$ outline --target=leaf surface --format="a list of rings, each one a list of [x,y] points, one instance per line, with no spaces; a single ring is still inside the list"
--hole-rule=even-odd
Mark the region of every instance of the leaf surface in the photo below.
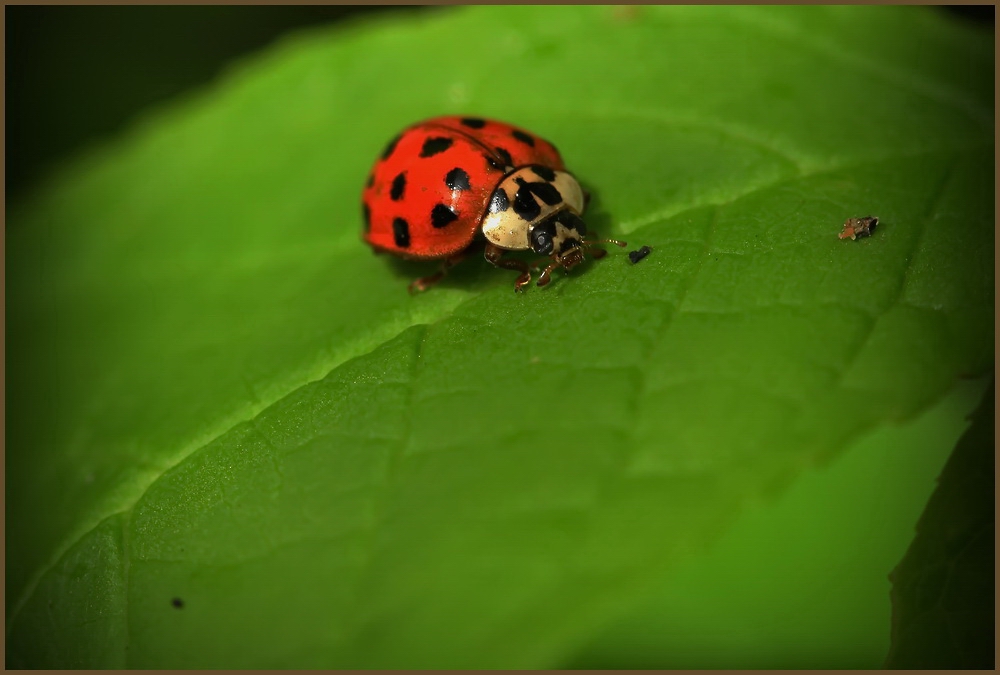
[[[917,415],[955,387],[956,378],[988,371],[993,360],[993,38],[915,8],[476,7],[305,33],[243,64],[214,86],[151,114],[114,143],[81,157],[8,215],[8,665],[26,667],[546,667],[635,599],[682,557],[709,543],[749,504],[778,490],[872,429]],[[452,111],[513,121],[553,140],[594,196],[587,222],[598,231],[654,250],[634,267],[621,252],[517,296],[509,273],[472,260],[430,292],[410,298],[405,284],[428,268],[374,257],[358,242],[360,186],[386,140],[414,120]],[[875,236],[858,242],[836,238],[844,219],[871,213],[881,219]]]
[[[776,498],[743,510],[725,532],[703,551],[680,561],[631,608],[569,652],[561,667],[588,669],[801,669],[821,666],[830,669],[864,669],[883,664],[890,647],[891,602],[889,573],[913,541],[917,523],[953,446],[969,425],[964,413],[973,408],[988,382],[965,382],[932,408],[906,424],[883,427],[849,444],[830,463],[804,472]],[[951,650],[940,650],[940,639],[921,643],[944,664],[958,665]],[[963,624],[968,630],[984,631],[993,625],[972,620]]]

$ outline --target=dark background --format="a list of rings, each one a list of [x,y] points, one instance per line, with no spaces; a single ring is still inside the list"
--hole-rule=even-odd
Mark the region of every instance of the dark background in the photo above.
[[[6,199],[15,200],[57,163],[78,150],[115,134],[143,109],[213,80],[235,59],[267,46],[288,31],[388,12],[429,12],[435,8],[386,6],[6,6],[5,11],[6,59]],[[992,26],[996,18],[994,5],[944,7],[964,20]]]
[[[271,44],[290,31],[390,12],[428,12],[424,7],[316,5],[312,6],[6,6],[5,11],[6,62],[6,184],[8,200],[16,199],[55,164],[80,149],[114,135],[144,109],[207,83],[224,73],[227,64]]]

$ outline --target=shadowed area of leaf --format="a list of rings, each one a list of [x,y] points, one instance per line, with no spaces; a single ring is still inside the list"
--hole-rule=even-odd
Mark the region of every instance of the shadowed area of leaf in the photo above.
[[[891,575],[893,611],[892,644],[886,663],[888,669],[994,669],[995,662],[995,383],[984,396],[979,407],[972,416],[972,425],[959,441],[939,478],[939,482],[917,526],[917,535],[905,556]]]
[[[550,666],[610,617],[628,609],[681,558],[714,540],[741,512],[875,428],[913,418],[953,390],[958,377],[986,372],[993,361],[993,40],[923,9],[882,7],[751,8],[643,7],[632,12],[590,7],[467,7],[409,20],[392,18],[304,34],[247,62],[215,86],[155,112],[116,142],[74,161],[8,218],[7,664],[20,667],[293,668],[302,667],[533,668]],[[520,296],[511,292],[512,275],[472,260],[432,292],[409,297],[410,265],[389,265],[360,245],[359,192],[374,157],[400,126],[452,111],[510,120],[556,142],[570,166],[597,194],[591,218],[602,234],[652,246],[653,254],[634,267],[620,251]],[[880,218],[877,235],[854,243],[836,238],[844,218],[870,213]],[[532,96],[497,96],[513,73],[530,73]],[[878,56],[849,46],[878,43]]]

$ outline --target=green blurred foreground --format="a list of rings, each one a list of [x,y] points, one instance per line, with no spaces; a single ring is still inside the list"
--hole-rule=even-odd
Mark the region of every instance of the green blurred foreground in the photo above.
[[[303,34],[245,63],[218,86],[153,113],[113,143],[80,158],[29,201],[8,210],[7,667],[232,668],[879,667],[888,650],[888,576],[913,536],[913,527],[983,385],[963,381],[993,368],[994,232],[993,39],[927,9],[894,7],[477,7]],[[375,156],[399,127],[450,111],[509,119],[553,140],[595,197],[587,220],[601,232],[653,247],[653,255],[633,267],[621,253],[515,297],[510,274],[474,259],[426,295],[409,297],[405,285],[428,267],[375,258],[359,242],[359,189]],[[879,215],[875,237],[853,242],[836,238],[846,217]]]

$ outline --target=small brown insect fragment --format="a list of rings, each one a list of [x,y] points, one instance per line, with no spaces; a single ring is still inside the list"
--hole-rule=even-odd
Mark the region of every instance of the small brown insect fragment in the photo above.
[[[870,236],[875,229],[878,223],[878,217],[868,216],[859,218],[850,218],[845,221],[842,232],[838,235],[840,239],[849,238],[853,240]]]

